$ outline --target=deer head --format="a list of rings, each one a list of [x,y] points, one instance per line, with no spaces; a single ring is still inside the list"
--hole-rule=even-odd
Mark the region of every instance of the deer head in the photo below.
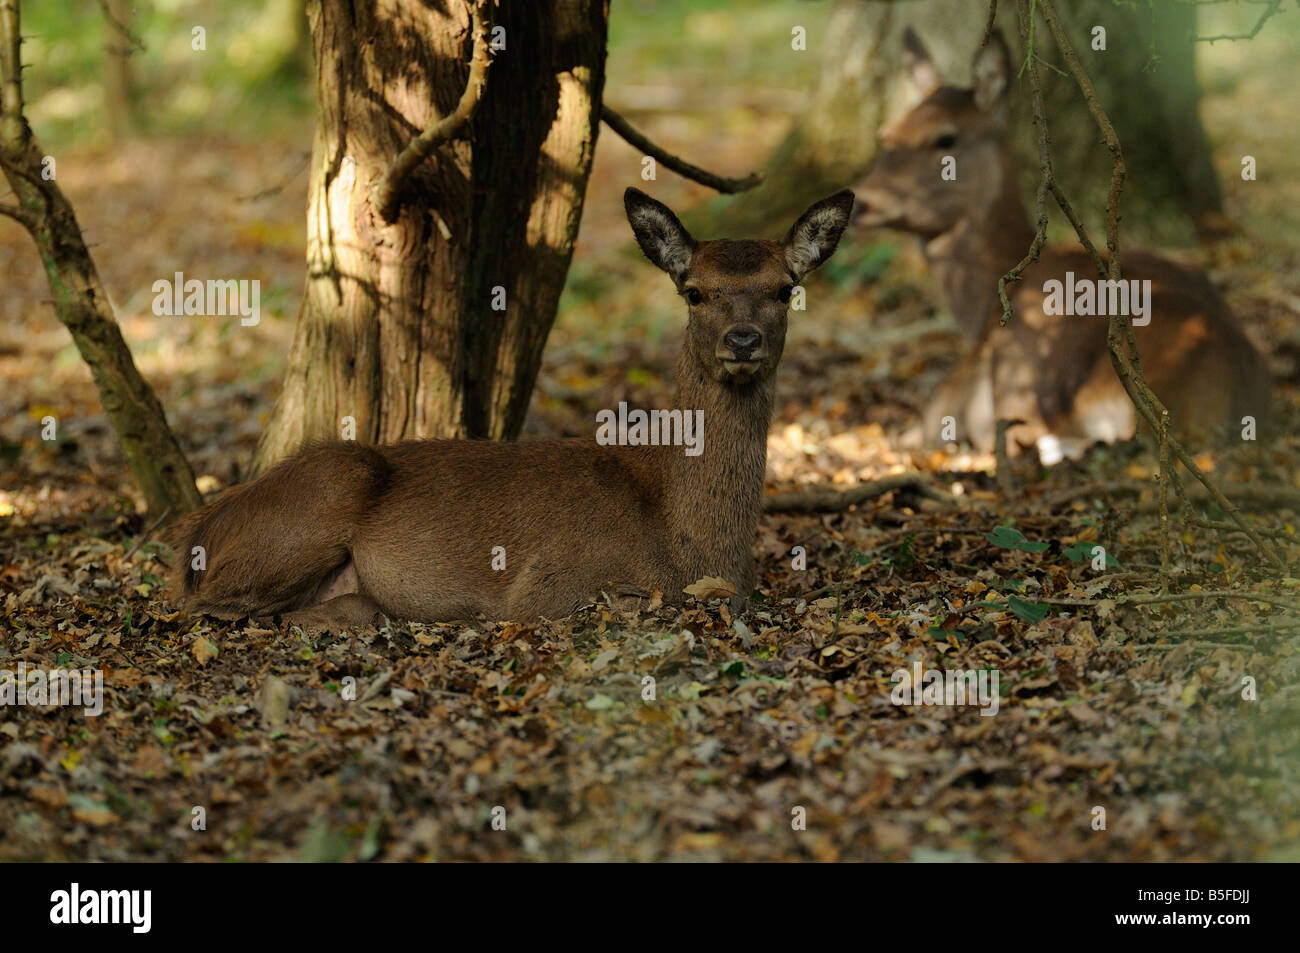
[[[949,231],[969,216],[982,214],[998,200],[1011,179],[1005,99],[1011,75],[1010,54],[1000,31],[994,31],[988,44],[977,50],[973,65],[974,87],[960,88],[945,84],[919,37],[909,27],[904,34],[904,66],[922,99],[919,104],[881,130],[879,155],[865,178],[855,188],[860,201],[853,221],[857,226],[897,228],[930,239]],[[956,179],[943,179],[940,173],[946,156],[955,160]]]
[[[689,318],[683,354],[711,379],[732,386],[754,385],[771,377],[783,352],[789,303],[795,286],[833,253],[849,221],[854,200],[853,192],[844,189],[807,209],[782,240],[695,240],[668,207],[631,187],[625,192],[625,208],[640,248],[651,262],[668,274],[687,303]]]

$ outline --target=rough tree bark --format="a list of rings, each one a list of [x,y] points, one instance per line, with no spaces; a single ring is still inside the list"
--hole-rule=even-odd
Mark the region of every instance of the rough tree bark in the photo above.
[[[501,0],[492,13],[496,48],[481,99],[461,135],[420,163],[405,181],[395,222],[388,224],[375,206],[375,189],[409,141],[457,106],[467,82],[472,45],[469,8],[460,0],[412,3],[395,0],[312,0],[308,13],[314,42],[319,110],[309,191],[307,284],[282,392],[254,460],[254,470],[264,469],[310,440],[339,436],[345,418],[352,418],[358,441],[381,442],[432,436],[514,438],[522,425],[574,246],[599,121],[609,0]]]
[[[969,86],[971,61],[982,38],[988,4],[966,0],[925,0],[904,4],[867,0],[834,0],[827,21],[809,32],[809,53],[821,59],[821,77],[806,110],[768,162],[766,181],[748,197],[721,208],[719,224],[734,231],[768,228],[826,191],[848,185],[871,164],[878,126],[916,100],[901,67],[901,30],[910,25],[922,36],[948,82]],[[1195,67],[1195,5],[1169,0],[1127,5],[1108,0],[1072,0],[1060,9],[1063,25],[1095,79],[1097,91],[1129,153],[1130,180],[1125,226],[1132,238],[1151,243],[1184,243],[1222,228],[1222,201],[1205,132],[1200,122]],[[1053,118],[1059,180],[1081,193],[1105,192],[1111,172],[1104,152],[1094,149],[1096,132],[1067,75],[1044,69],[1042,94]],[[1028,201],[1036,184],[1037,150],[1026,95],[1016,95],[1012,117]],[[1014,49],[1019,34],[1013,3],[999,7],[998,23]],[[1035,37],[1041,57],[1059,69],[1061,60],[1048,30]],[[1097,25],[1106,29],[1106,51],[1092,50],[1092,30]],[[1088,225],[1099,230],[1104,222],[1089,209]]]
[[[50,285],[55,313],[69,330],[78,349],[89,366],[126,461],[152,514],[177,516],[194,508],[201,502],[190,467],[167,424],[161,405],[148,383],[141,377],[125,342],[71,206],[55,182],[42,174],[44,153],[24,119],[21,84],[19,0],[0,0],[0,167],[17,198],[18,206],[0,206],[0,212],[21,222],[35,241]]]

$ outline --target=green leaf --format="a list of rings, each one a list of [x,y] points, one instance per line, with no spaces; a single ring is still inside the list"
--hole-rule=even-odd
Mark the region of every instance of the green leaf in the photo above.
[[[1012,527],[1004,526],[995,527],[994,532],[984,534],[986,539],[998,547],[1034,553],[1043,552],[1049,548],[1049,543],[1032,543],[1018,530]]]
[[[1050,607],[1046,605],[1028,602],[1015,596],[1009,596],[1007,602],[1008,609],[1019,618],[1031,623],[1041,622],[1049,613]]]
[[[1078,542],[1061,550],[1074,564],[1083,561],[1091,561],[1093,557],[1093,549],[1100,544],[1094,542]],[[1105,556],[1105,561],[1107,568],[1116,568],[1120,566],[1118,562],[1108,551]]]

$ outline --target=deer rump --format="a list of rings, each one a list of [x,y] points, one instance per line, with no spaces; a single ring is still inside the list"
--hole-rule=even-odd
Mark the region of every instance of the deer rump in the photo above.
[[[171,527],[166,539],[179,556],[173,585],[182,592],[189,610],[224,618],[269,617],[328,603],[339,622],[370,622],[376,613],[416,620],[471,618],[483,611],[518,618],[565,615],[603,591],[644,586],[647,580],[631,578],[631,565],[661,582],[677,575],[671,556],[644,527],[662,524],[664,514],[648,477],[653,453],[682,453],[674,447],[596,447],[589,438],[516,444],[435,439],[375,447],[342,442],[318,445],[273,468],[254,481],[235,488]]]
[[[929,436],[941,433],[943,417],[954,416],[958,429],[978,450],[992,450],[998,419],[1025,421],[1008,429],[1009,450],[1035,446],[1049,465],[1062,457],[1076,457],[1092,443],[1123,441],[1146,429],[1114,369],[1107,344],[1108,318],[1105,314],[1046,314],[1043,284],[1072,272],[1081,280],[1096,276],[1090,257],[1081,252],[1049,248],[1012,290],[1013,316],[1004,328],[992,313],[979,336],[926,406],[924,429]],[[1270,403],[1269,377],[1261,356],[1237,326],[1225,302],[1202,273],[1154,254],[1134,251],[1125,256],[1124,280],[1150,281],[1150,324],[1132,327],[1147,383],[1169,411],[1173,431],[1197,442],[1224,442],[1236,433],[1247,415],[1264,424]]]

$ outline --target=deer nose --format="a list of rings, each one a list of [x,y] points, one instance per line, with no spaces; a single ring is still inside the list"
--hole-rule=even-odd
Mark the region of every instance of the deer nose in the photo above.
[[[725,333],[723,341],[725,346],[731,350],[737,359],[746,360],[760,345],[762,341],[762,334],[756,330],[748,329],[734,329]]]

